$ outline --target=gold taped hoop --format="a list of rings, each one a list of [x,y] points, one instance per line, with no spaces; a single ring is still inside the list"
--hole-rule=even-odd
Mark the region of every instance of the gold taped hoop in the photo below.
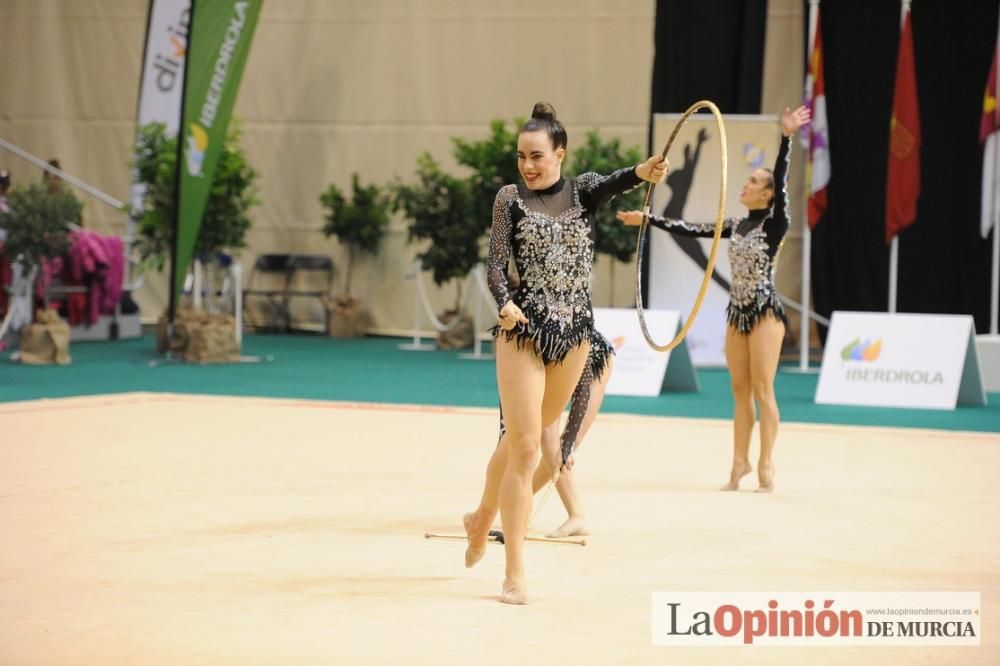
[[[676,136],[692,114],[701,109],[709,109],[715,117],[720,138],[721,177],[717,215],[712,245],[701,287],[695,302],[680,331],[672,341],[666,345],[658,345],[652,338],[647,328],[643,312],[644,308],[641,294],[642,272],[642,262],[654,183],[649,184],[643,204],[643,220],[639,230],[637,250],[636,293],[637,312],[641,329],[646,340],[650,347],[658,351],[665,352],[673,349],[681,343],[696,319],[711,280],[717,256],[723,225],[726,198],[727,176],[727,145],[725,129],[721,113],[715,104],[707,100],[702,100],[695,103],[684,112],[670,135],[662,152],[662,157],[666,158]]]

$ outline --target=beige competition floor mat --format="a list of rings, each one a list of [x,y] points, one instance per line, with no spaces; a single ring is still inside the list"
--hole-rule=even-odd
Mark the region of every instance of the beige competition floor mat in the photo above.
[[[1000,436],[992,434],[783,423],[776,452],[776,492],[756,495],[749,476],[743,492],[718,492],[729,471],[730,422],[601,415],[577,458],[577,473],[592,534],[585,547],[526,543],[529,606],[499,604],[504,549],[496,544],[473,570],[463,568],[463,542],[424,539],[425,531],[460,531],[462,513],[474,509],[498,424],[495,410],[170,395],[134,394],[0,404],[0,665],[494,664],[998,664],[1000,655]],[[651,596],[654,591],[944,590],[982,593],[981,647],[654,647],[651,642]],[[531,526],[540,535],[565,517],[553,492]]]

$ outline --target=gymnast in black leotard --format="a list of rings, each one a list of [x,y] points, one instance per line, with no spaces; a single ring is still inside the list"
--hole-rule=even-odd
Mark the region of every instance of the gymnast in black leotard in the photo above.
[[[775,286],[774,275],[778,254],[789,228],[787,178],[792,136],[810,120],[810,111],[804,106],[794,110],[785,109],[780,121],[782,137],[773,172],[759,167],[751,173],[742,189],[740,200],[749,209],[746,218],[726,218],[722,236],[730,239],[729,254],[731,269],[730,301],[727,307],[726,357],[734,396],[734,453],[730,479],[722,490],[736,490],[742,477],[750,472],[749,447],[755,418],[754,401],[759,406],[761,451],[758,466],[759,492],[773,491],[774,466],[772,456],[779,423],[779,413],[774,391],[774,382],[787,320]],[[714,232],[714,223],[693,223],[650,215],[649,223],[672,233],[710,238]],[[629,225],[641,225],[642,213],[638,211],[618,212],[618,218]]]
[[[539,463],[543,427],[557,422],[579,381],[587,361],[594,326],[589,285],[594,249],[593,211],[599,206],[643,181],[661,182],[668,166],[658,156],[608,175],[589,173],[570,179],[561,178],[561,165],[566,154],[567,134],[550,105],[539,103],[519,134],[517,160],[523,183],[501,187],[495,200],[489,252],[488,281],[499,311],[499,326],[495,328],[498,384],[506,428],[506,465],[492,464],[487,468],[486,486],[498,486],[499,508],[505,539],[506,569],[501,602],[525,604],[523,541],[532,504],[532,478]],[[495,511],[482,507],[464,518],[469,539],[465,562],[469,567],[482,557]],[[511,294],[507,287],[507,269],[512,257],[522,284]]]

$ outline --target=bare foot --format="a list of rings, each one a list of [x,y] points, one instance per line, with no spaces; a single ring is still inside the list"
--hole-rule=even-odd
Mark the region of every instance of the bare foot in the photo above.
[[[518,605],[527,605],[527,597],[524,583],[513,578],[508,577],[504,579],[503,586],[503,590],[499,600],[503,603]]]
[[[551,538],[562,538],[570,536],[585,536],[590,534],[586,527],[582,517],[578,516],[571,517],[555,530],[547,534],[546,537]]]
[[[774,486],[773,480],[774,474],[774,467],[773,463],[768,463],[766,464],[760,464],[758,470],[759,486],[754,492],[763,493],[769,493],[773,492]]]
[[[488,537],[488,525],[485,529],[477,524],[478,512],[466,513],[463,518],[463,522],[468,538],[468,544],[465,554],[465,564],[466,568],[471,568],[485,555]]]
[[[742,463],[734,463],[732,470],[729,483],[721,487],[720,490],[727,491],[733,491],[738,490],[741,479],[752,471],[752,466],[747,462]]]

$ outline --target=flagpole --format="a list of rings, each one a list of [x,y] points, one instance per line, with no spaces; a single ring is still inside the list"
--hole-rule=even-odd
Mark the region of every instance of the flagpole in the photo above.
[[[174,198],[173,235],[171,243],[171,266],[169,282],[168,315],[167,319],[168,341],[172,339],[174,322],[178,305],[179,295],[176,287],[180,270],[178,255],[179,249],[180,222],[181,212],[181,176],[184,157],[185,115],[185,108],[188,89],[188,78],[189,58],[185,55],[183,65],[180,109],[178,130],[176,136],[177,147],[175,169]],[[193,43],[193,31],[196,6],[196,0],[190,0],[190,18],[187,35],[188,49]]]
[[[890,253],[889,298],[888,311],[891,315],[896,313],[896,298],[897,284],[898,262],[898,235],[893,238],[890,248]]]
[[[803,217],[802,264],[802,311],[800,319],[800,360],[799,367],[802,372],[807,372],[809,368],[809,332],[811,311],[810,306],[810,299],[811,283],[810,276],[811,238],[811,231],[808,220],[808,198],[807,196],[806,213]]]
[[[891,244],[890,254],[888,308],[889,314],[895,314],[897,310],[897,293],[898,271],[898,231],[893,237]],[[910,7],[910,0],[902,0],[901,6],[900,27],[901,32],[905,23],[905,19]]]
[[[136,238],[137,220],[141,215],[145,188],[138,185],[137,169],[133,166],[132,173],[133,186],[130,195],[130,208],[123,241],[125,258],[124,267],[124,278],[123,282],[130,289],[134,288],[132,282],[134,276],[130,261],[131,251]],[[142,114],[141,108],[146,72],[146,59],[148,54],[151,28],[153,22],[154,0],[149,0],[143,52],[141,61],[142,65],[140,76],[139,92],[136,105],[136,128],[135,135],[137,143],[141,128],[140,121]]]
[[[998,336],[998,307],[1000,307],[1000,215],[994,214],[993,235],[993,246],[991,292],[991,314],[990,335]],[[994,175],[994,197],[1000,196],[997,185],[1000,180],[1000,176]],[[1000,161],[1000,148],[995,153],[995,164]]]
[[[811,189],[811,177],[807,177],[805,185],[805,203],[803,220],[801,282],[802,288],[802,311],[800,315],[800,349],[799,370],[807,373],[809,366],[809,343],[811,280],[811,229],[808,216],[809,196]],[[811,67],[811,63],[815,46],[815,37],[819,0],[809,0],[809,20],[807,56],[807,70]],[[811,169],[807,168],[805,174],[810,175]],[[809,99],[812,99],[812,91],[808,91]]]
[[[1000,146],[994,145],[993,197],[990,203],[990,213],[993,218],[993,246],[990,307],[991,311],[990,328],[990,333],[993,337],[998,335],[998,316],[1000,316],[1000,209],[996,204],[1000,195]],[[1000,66],[996,66],[996,91],[1000,96]],[[1000,45],[1000,18],[998,18],[998,40],[997,44]],[[1000,108],[994,108],[994,114],[1000,117]],[[994,142],[1000,145],[1000,137],[996,137]]]

